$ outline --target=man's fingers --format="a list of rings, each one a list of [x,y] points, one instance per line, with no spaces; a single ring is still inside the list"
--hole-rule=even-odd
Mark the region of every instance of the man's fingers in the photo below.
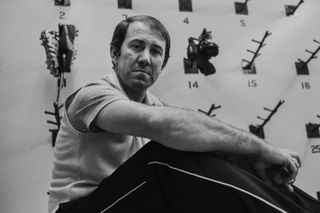
[[[290,160],[286,161],[288,162],[284,164],[282,168],[284,173],[283,174],[284,182],[289,182],[296,178],[298,171],[298,167],[297,167],[295,162],[293,162],[295,161],[290,159]]]
[[[300,168],[302,163],[301,164],[301,159],[299,154],[293,151],[288,150],[284,149],[283,150],[288,153],[287,154],[292,158],[290,159],[294,161],[296,166],[298,167],[296,168]]]
[[[298,161],[297,159],[293,158],[291,160],[295,165],[297,169],[298,170],[301,166],[301,165]]]
[[[285,188],[290,192],[294,192],[294,189],[291,184],[287,183],[284,183]]]
[[[297,168],[300,168],[301,166],[301,160],[299,155],[295,156],[292,156],[292,159],[291,159],[295,164]]]

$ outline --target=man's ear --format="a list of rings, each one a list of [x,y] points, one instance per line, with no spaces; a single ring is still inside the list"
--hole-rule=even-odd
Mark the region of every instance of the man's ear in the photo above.
[[[118,59],[119,55],[120,55],[118,50],[115,48],[111,48],[110,53],[112,61],[112,62],[114,65],[117,64]]]

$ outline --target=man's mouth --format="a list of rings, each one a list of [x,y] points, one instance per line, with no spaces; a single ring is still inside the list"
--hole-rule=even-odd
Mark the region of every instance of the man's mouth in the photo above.
[[[145,70],[137,69],[138,70],[134,70],[134,72],[140,72],[144,73],[148,75],[150,75],[150,72],[149,72]]]

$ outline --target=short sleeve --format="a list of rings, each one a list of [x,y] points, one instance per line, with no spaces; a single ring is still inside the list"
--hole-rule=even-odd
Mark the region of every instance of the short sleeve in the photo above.
[[[67,110],[68,118],[72,126],[77,130],[83,132],[89,132],[93,130],[97,130],[98,128],[93,126],[92,123],[98,114],[101,110],[103,108],[107,106],[111,103],[118,100],[129,100],[122,92],[115,88],[110,85],[107,85],[95,83],[96,84],[90,84],[80,89],[74,95],[73,93],[73,98],[70,103]]]

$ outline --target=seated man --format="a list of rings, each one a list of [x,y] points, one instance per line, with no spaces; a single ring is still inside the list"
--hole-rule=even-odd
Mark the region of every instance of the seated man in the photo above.
[[[272,185],[283,186],[294,195],[292,184],[300,166],[300,159],[297,153],[276,147],[253,135],[195,111],[168,106],[148,91],[149,87],[154,84],[168,61],[170,45],[170,37],[165,27],[155,18],[148,16],[134,16],[122,21],[116,26],[112,40],[110,50],[114,72],[106,75],[99,81],[81,88],[66,99],[65,111],[55,145],[53,174],[49,194],[49,212],[75,212],[194,212],[216,211],[229,212],[235,210],[239,212],[309,212],[304,206],[300,206],[292,199],[287,198],[284,193],[278,191]],[[239,154],[257,176],[229,163],[214,153]]]

